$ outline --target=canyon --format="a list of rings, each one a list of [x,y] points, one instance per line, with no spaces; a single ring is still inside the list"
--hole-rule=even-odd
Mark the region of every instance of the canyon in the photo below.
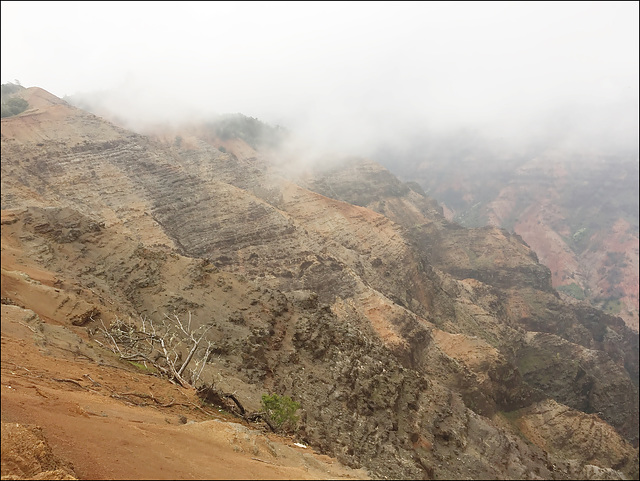
[[[402,181],[377,162],[364,158],[336,159],[303,167],[268,141],[270,130],[241,115],[223,133],[216,123],[173,127],[143,134],[127,130],[33,86],[16,93],[30,104],[26,111],[2,121],[2,476],[52,478],[234,478],[577,479],[638,479],[638,334],[622,318],[584,303],[569,302],[554,288],[552,272],[520,235],[497,226],[466,228],[446,217],[444,209],[416,183]],[[189,320],[190,329],[206,329],[207,351],[199,374],[180,386],[145,364],[130,362],[108,335],[116,328],[166,320]],[[237,398],[247,412],[259,412],[264,393],[287,395],[301,404],[298,423],[290,432],[272,433],[265,424],[233,415],[233,405],[215,405],[198,397],[204,386]],[[21,463],[28,449],[17,440],[31,438],[41,447],[40,463]],[[189,344],[185,337],[179,354],[186,358]]]

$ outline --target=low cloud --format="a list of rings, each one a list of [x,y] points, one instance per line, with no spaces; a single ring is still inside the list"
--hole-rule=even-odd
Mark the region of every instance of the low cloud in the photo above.
[[[237,112],[288,128],[317,150],[369,155],[383,145],[407,143],[420,136],[445,135],[465,129],[517,149],[538,141],[573,149],[638,150],[638,2],[535,3],[378,2],[366,3],[188,2],[136,3],[36,3],[2,2],[2,83],[18,78],[26,86],[37,85],[61,97],[68,95],[112,112],[133,128],[156,122],[178,122]]]

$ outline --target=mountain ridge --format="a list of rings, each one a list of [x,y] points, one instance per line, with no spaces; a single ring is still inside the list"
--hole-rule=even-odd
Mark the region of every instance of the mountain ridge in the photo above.
[[[3,225],[3,250],[8,252],[4,238],[21,229],[27,257],[78,288],[78,296],[91,301],[105,324],[116,321],[109,303],[121,306],[119,316],[157,318],[165,313],[188,314],[198,326],[212,321],[211,337],[218,360],[203,371],[202,381],[241,396],[245,405],[258,410],[261,391],[291,394],[304,406],[297,438],[350,467],[365,467],[376,477],[443,478],[617,476],[637,477],[638,375],[638,339],[618,318],[564,304],[551,286],[551,271],[538,263],[535,253],[517,236],[496,228],[466,230],[446,220],[436,203],[371,161],[353,159],[351,166],[298,172],[273,162],[274,153],[257,151],[241,140],[219,139],[213,134],[199,141],[183,134],[180,146],[164,137],[143,136],[117,127],[93,115],[62,103],[2,120],[2,208],[16,219]],[[556,410],[587,421],[571,429],[583,432],[596,412],[610,444],[615,437],[615,462],[598,457],[599,444],[584,457],[569,443],[555,442],[553,450],[547,447],[558,431],[539,419]],[[2,298],[28,306],[28,299],[19,297],[3,269]],[[495,462],[509,453],[514,457],[506,466]],[[98,319],[89,319],[84,329],[96,330]],[[61,316],[59,323],[71,324],[70,317]],[[481,449],[483,437],[492,441]]]
[[[433,140],[433,146],[418,142],[413,151],[398,154],[382,153],[377,157],[394,166],[404,177],[416,181],[445,207],[447,218],[469,227],[496,225],[520,234],[536,251],[542,263],[551,268],[553,286],[569,301],[584,301],[595,307],[622,318],[634,330],[638,331],[638,172],[637,151],[624,152],[594,151],[579,147],[569,150],[540,145],[512,152],[496,143],[487,145],[461,133],[457,138],[444,141]],[[474,145],[467,150],[455,146]]]

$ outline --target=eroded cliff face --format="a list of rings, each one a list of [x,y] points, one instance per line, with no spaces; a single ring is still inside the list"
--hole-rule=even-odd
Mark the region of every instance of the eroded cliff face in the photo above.
[[[364,467],[377,477],[414,478],[596,478],[637,477],[638,387],[638,338],[617,318],[563,303],[551,285],[551,273],[519,237],[496,228],[464,229],[446,220],[437,204],[416,186],[402,183],[376,163],[354,159],[335,168],[294,172],[273,153],[257,151],[241,141],[183,132],[181,145],[128,132],[52,98],[51,104],[2,122],[3,256],[19,256],[21,264],[54,273],[56,286],[38,285],[16,271],[3,270],[2,299],[30,308],[52,322],[82,325],[91,330],[118,317],[134,319],[190,314],[195,326],[210,324],[209,338],[216,346],[201,379],[241,398],[246,406],[258,410],[261,393],[289,394],[303,405],[297,438],[353,467]],[[584,451],[557,439],[569,432],[588,439],[595,419],[602,434]],[[562,412],[557,425],[547,420],[554,409]],[[14,288],[19,283],[30,283],[30,290]],[[45,295],[51,303],[36,302]]]
[[[562,357],[565,374],[559,374],[546,362],[539,365],[540,372],[555,380],[558,390],[529,376],[527,384],[564,403],[588,413],[598,412],[621,430],[637,445],[637,433],[627,429],[614,413],[604,415],[603,406],[611,406],[610,401],[599,399],[590,368],[579,373],[565,362],[583,357],[593,359],[594,353],[604,353],[616,366],[622,376],[596,376],[603,380],[608,379],[602,392],[612,392],[614,383],[625,382],[632,393],[637,388],[638,370],[638,339],[621,319],[585,306],[565,304],[552,286],[551,274],[548,268],[539,263],[536,253],[517,235],[495,227],[464,229],[443,219],[429,204],[412,202],[414,209],[423,212],[423,217],[396,216],[388,206],[407,202],[418,193],[408,188],[385,193],[373,186],[368,197],[359,193],[360,202],[382,212],[405,228],[405,236],[419,254],[420,265],[427,266],[422,278],[434,278],[434,272],[446,273],[458,281],[457,286],[442,290],[458,301],[452,313],[450,306],[439,309],[441,301],[431,305],[426,318],[439,327],[446,326],[447,331],[478,336],[497,348],[518,366],[521,374],[529,374],[523,368],[522,361],[530,333],[547,333],[553,335],[544,343],[537,344],[540,360]],[[380,166],[364,167],[370,163],[364,162],[357,167],[358,175],[350,175],[339,169],[320,169],[310,184],[323,187],[323,194],[347,198],[354,192],[364,192],[363,185],[367,185],[370,178],[378,179]],[[633,431],[638,423],[636,401],[623,396],[618,400],[627,405]],[[567,389],[576,390],[576,396],[561,392]],[[458,306],[464,298],[468,304],[463,310]],[[582,389],[578,388],[583,377],[586,384]],[[472,310],[482,308],[482,317]],[[608,363],[598,361],[597,365],[603,368]],[[557,345],[567,342],[562,349]],[[529,333],[521,338],[522,331]],[[494,322],[485,322],[492,317]]]
[[[446,162],[433,154],[416,155],[415,164],[421,163],[418,168],[405,166],[402,175],[417,181],[445,206],[447,217],[467,226],[493,225],[503,227],[520,235],[537,254],[541,263],[550,268],[552,283],[568,301],[577,299],[621,318],[637,333],[639,304],[638,169],[637,154],[619,155],[568,152],[538,149],[535,153],[502,157],[496,153],[469,161],[463,154]],[[393,163],[394,159],[389,155],[388,162]]]

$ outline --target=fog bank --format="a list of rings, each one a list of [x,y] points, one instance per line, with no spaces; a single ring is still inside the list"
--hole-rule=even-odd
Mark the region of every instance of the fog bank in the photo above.
[[[17,79],[25,86],[39,86],[61,97],[70,96],[100,104],[134,128],[153,122],[194,120],[217,114],[237,112],[287,127],[317,149],[367,155],[382,145],[406,143],[426,133],[440,136],[463,128],[516,148],[543,140],[570,149],[638,150],[638,2],[341,2],[337,3],[279,2],[2,2],[2,84]]]

